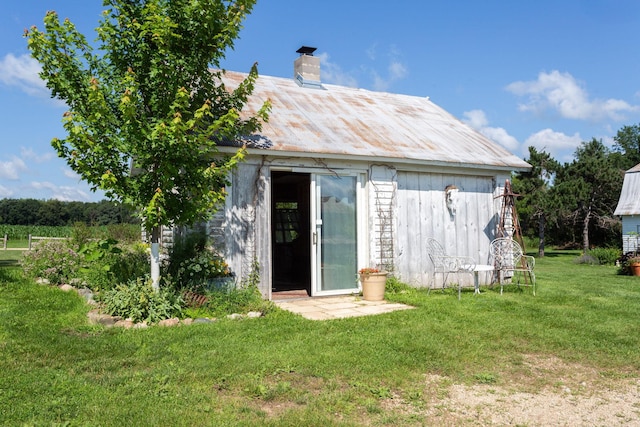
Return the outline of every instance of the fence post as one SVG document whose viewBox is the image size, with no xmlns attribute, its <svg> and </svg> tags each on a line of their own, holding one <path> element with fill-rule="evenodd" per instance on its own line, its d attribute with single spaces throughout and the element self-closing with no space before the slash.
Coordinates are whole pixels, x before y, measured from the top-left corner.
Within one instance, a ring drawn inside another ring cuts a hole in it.
<svg viewBox="0 0 640 427">
<path fill-rule="evenodd" d="M 3 246 L 4 250 L 7 250 L 7 244 L 8 236 L 6 233 L 4 236 L 3 242 Z"/>
<path fill-rule="evenodd" d="M 33 235 L 29 234 L 28 239 L 28 250 L 31 250 L 32 246 L 32 236 Z"/>
</svg>

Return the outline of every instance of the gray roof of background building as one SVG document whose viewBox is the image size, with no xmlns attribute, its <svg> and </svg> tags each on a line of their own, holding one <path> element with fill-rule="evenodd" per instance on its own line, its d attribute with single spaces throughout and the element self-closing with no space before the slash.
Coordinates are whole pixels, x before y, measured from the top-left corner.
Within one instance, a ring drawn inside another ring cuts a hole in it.
<svg viewBox="0 0 640 427">
<path fill-rule="evenodd" d="M 286 153 L 318 157 L 374 158 L 391 162 L 464 167 L 517 171 L 530 169 L 530 165 L 447 112 L 426 97 L 410 96 L 325 84 L 319 89 L 301 87 L 294 79 L 260 76 L 257 81 L 253 93 L 243 111 L 253 115 L 268 98 L 272 105 L 268 123 L 264 124 L 261 132 L 248 138 L 250 147 Z M 243 73 L 227 71 L 224 78 L 227 88 L 235 88 L 247 75 Z"/>
<path fill-rule="evenodd" d="M 632 168 L 626 171 L 620 196 L 614 215 L 624 216 L 625 215 L 640 215 L 640 163 Z"/>
</svg>

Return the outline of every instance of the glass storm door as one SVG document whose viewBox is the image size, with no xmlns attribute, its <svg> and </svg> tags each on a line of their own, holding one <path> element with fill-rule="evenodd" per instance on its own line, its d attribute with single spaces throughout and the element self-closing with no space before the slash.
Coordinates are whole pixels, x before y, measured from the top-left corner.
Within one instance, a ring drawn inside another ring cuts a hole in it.
<svg viewBox="0 0 640 427">
<path fill-rule="evenodd" d="M 314 206 L 312 212 L 313 249 L 312 276 L 313 280 L 312 295 L 318 295 L 343 294 L 357 291 L 357 284 L 356 280 L 358 256 L 357 227 L 357 218 L 358 180 L 357 176 L 340 176 L 315 174 L 313 178 L 314 184 L 312 188 L 314 193 L 312 198 Z"/>
</svg>

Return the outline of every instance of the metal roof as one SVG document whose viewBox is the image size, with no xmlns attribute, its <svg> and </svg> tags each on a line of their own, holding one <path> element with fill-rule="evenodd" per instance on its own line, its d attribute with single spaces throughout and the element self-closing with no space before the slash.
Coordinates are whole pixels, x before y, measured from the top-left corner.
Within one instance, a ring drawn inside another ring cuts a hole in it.
<svg viewBox="0 0 640 427">
<path fill-rule="evenodd" d="M 640 214 L 640 163 L 632 168 L 626 171 L 618 204 L 614 213 L 614 215 L 636 215 Z"/>
<path fill-rule="evenodd" d="M 255 113 L 268 98 L 272 105 L 268 123 L 264 124 L 261 132 L 251 137 L 252 147 L 283 152 L 293 155 L 297 153 L 322 157 L 374 158 L 407 163 L 452 165 L 468 167 L 519 171 L 529 169 L 530 165 L 447 112 L 425 97 L 421 97 L 370 91 L 361 89 L 325 84 L 319 89 L 302 88 L 292 79 L 264 76 L 259 76 L 253 93 L 243 111 L 249 114 Z M 243 73 L 227 71 L 224 78 L 227 88 L 235 88 L 247 75 Z"/>
</svg>

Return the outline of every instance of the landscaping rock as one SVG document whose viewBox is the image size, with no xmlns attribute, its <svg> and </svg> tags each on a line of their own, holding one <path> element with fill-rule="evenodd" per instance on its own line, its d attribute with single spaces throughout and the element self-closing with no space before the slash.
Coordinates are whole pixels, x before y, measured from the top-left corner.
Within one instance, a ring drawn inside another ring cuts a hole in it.
<svg viewBox="0 0 640 427">
<path fill-rule="evenodd" d="M 180 324 L 180 322 L 179 318 L 174 318 L 161 320 L 158 324 L 160 326 L 176 326 Z"/>
<path fill-rule="evenodd" d="M 258 318 L 263 316 L 263 313 L 261 312 L 255 312 L 251 311 L 253 312 L 248 312 L 246 316 L 249 318 Z"/>
<path fill-rule="evenodd" d="M 101 312 L 97 310 L 91 310 L 88 314 L 88 319 L 91 324 L 100 324 L 106 326 L 114 326 L 118 321 L 122 320 L 121 318 L 112 316 Z"/>
<path fill-rule="evenodd" d="M 65 292 L 67 292 L 71 291 L 75 289 L 74 287 L 68 284 L 64 284 L 59 286 L 59 289 Z"/>
<path fill-rule="evenodd" d="M 115 323 L 113 326 L 118 327 L 123 327 L 126 329 L 130 329 L 134 327 L 135 323 L 130 319 L 126 319 L 124 320 L 120 320 L 116 322 Z"/>
<path fill-rule="evenodd" d="M 95 305 L 96 303 L 94 299 L 94 295 L 92 291 L 90 289 L 86 288 L 80 288 L 76 290 L 78 294 L 79 295 L 88 303 L 92 305 Z"/>
<path fill-rule="evenodd" d="M 243 317 L 241 314 L 237 313 L 234 313 L 229 315 L 228 314 L 227 318 L 235 320 L 240 319 L 244 318 Z"/>
</svg>

